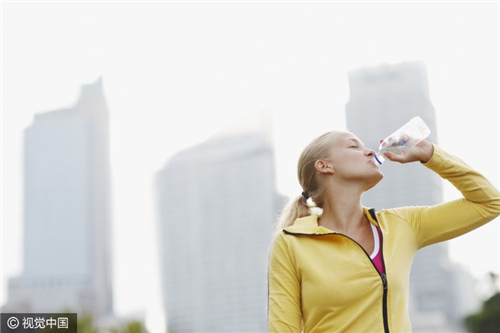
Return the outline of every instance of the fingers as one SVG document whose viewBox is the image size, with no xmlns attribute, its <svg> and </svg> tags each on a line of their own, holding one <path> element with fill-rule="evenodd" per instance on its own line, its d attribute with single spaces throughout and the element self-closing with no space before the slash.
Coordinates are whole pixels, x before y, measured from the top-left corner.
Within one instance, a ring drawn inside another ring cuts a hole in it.
<svg viewBox="0 0 500 333">
<path fill-rule="evenodd" d="M 403 163 L 407 161 L 407 156 L 402 154 L 396 154 L 389 152 L 385 152 L 384 155 L 386 158 L 392 161 L 397 162 Z"/>
<path fill-rule="evenodd" d="M 425 163 L 432 157 L 434 149 L 432 144 L 424 140 L 408 149 L 397 154 L 392 152 L 387 151 L 382 154 L 391 161 L 402 163 L 406 163 L 419 161 Z"/>
<path fill-rule="evenodd" d="M 384 152 L 383 155 L 388 159 L 392 161 L 394 161 L 394 159 L 396 155 L 392 153 L 388 152 Z"/>
</svg>

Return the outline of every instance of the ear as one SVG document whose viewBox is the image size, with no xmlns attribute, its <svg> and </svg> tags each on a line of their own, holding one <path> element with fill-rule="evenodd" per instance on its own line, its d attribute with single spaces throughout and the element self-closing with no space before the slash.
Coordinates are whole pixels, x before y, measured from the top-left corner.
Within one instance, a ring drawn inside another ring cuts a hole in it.
<svg viewBox="0 0 500 333">
<path fill-rule="evenodd" d="M 334 174 L 334 172 L 333 167 L 323 160 L 317 160 L 314 165 L 316 170 L 321 173 L 324 174 Z"/>
</svg>

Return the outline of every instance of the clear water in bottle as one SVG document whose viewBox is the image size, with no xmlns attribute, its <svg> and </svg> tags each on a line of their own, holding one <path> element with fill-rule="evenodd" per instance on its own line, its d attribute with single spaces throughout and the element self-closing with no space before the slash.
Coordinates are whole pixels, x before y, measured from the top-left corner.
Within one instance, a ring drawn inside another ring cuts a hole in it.
<svg viewBox="0 0 500 333">
<path fill-rule="evenodd" d="M 407 123 L 383 140 L 379 147 L 379 152 L 374 156 L 374 160 L 377 164 L 381 164 L 386 160 L 383 156 L 383 152 L 391 152 L 397 154 L 404 154 L 412 147 L 429 136 L 430 130 L 423 120 L 418 116 L 413 118 Z"/>
</svg>

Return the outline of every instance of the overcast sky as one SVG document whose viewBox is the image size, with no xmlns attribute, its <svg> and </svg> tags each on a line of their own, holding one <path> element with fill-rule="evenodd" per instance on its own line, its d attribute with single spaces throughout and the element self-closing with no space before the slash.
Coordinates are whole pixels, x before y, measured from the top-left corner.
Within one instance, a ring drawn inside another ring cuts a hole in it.
<svg viewBox="0 0 500 333">
<path fill-rule="evenodd" d="M 427 66 L 431 100 L 436 112 L 439 145 L 460 157 L 499 185 L 499 82 L 499 11 L 497 3 L 413 3 L 243 2 L 139 3 L 111 2 L 83 3 L 3 2 L 2 21 L 2 243 L 1 302 L 6 302 L 6 280 L 22 273 L 22 153 L 23 131 L 32 121 L 34 114 L 72 106 L 78 98 L 81 85 L 94 82 L 102 76 L 111 119 L 110 129 L 113 197 L 115 308 L 120 315 L 158 310 L 161 303 L 157 262 L 153 176 L 173 153 L 203 140 L 254 111 L 269 110 L 273 113 L 278 189 L 288 197 L 300 194 L 295 168 L 299 152 L 313 137 L 333 129 L 345 129 L 345 105 L 349 99 L 347 72 L 360 68 L 409 61 L 423 61 Z M 450 243 L 451 256 L 468 267 L 478 276 L 499 268 L 499 230 L 497 221 Z M 448 200 L 458 197 L 458 192 L 446 185 L 444 197 Z"/>
</svg>

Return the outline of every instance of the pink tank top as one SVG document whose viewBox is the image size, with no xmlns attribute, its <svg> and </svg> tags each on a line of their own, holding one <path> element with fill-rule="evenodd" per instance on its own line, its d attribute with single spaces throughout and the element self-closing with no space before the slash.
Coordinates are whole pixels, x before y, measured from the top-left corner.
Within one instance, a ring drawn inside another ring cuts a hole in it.
<svg viewBox="0 0 500 333">
<path fill-rule="evenodd" d="M 381 274 L 385 273 L 382 261 L 381 248 L 381 233 L 380 229 L 372 224 L 370 224 L 372 228 L 374 239 L 374 250 L 372 254 L 371 253 L 370 258 L 374 264 L 380 274 Z"/>
</svg>

